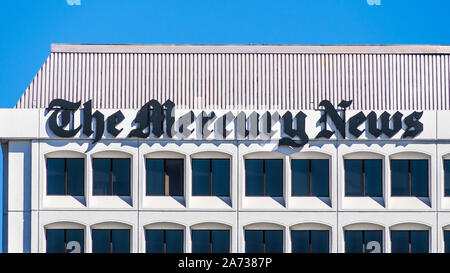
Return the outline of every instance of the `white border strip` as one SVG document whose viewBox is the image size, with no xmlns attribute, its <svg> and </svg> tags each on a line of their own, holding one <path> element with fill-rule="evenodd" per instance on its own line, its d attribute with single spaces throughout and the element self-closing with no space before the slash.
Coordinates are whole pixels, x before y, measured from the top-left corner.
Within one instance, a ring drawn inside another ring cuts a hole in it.
<svg viewBox="0 0 450 273">
<path fill-rule="evenodd" d="M 365 54 L 363 53 L 373 54 L 450 54 L 450 46 L 432 45 L 176 45 L 172 44 L 162 45 L 115 44 L 51 44 L 51 52 L 58 53 L 159 53 L 253 53 L 307 53 L 318 54 L 322 53 L 333 54 L 337 54 L 341 53 L 348 54 Z"/>
</svg>

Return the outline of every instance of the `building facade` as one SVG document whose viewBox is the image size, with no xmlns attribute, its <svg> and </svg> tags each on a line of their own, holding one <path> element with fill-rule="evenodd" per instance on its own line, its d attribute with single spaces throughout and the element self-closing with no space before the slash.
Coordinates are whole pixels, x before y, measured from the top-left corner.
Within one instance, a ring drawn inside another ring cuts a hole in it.
<svg viewBox="0 0 450 273">
<path fill-rule="evenodd" d="M 4 160 L 3 173 L 3 252 L 357 252 L 450 252 L 450 46 L 278 46 L 92 45 L 52 44 L 50 55 L 13 109 L 0 109 L 0 135 Z"/>
</svg>

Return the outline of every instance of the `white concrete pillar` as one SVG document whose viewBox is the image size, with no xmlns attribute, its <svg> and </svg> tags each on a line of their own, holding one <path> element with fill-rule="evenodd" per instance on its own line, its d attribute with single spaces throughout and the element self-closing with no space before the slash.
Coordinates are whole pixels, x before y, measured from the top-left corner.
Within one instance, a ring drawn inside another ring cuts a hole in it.
<svg viewBox="0 0 450 273">
<path fill-rule="evenodd" d="M 5 170 L 6 170 L 6 180 L 4 180 L 4 211 L 4 218 L 5 222 L 4 231 L 4 245 L 3 252 L 14 253 L 31 252 L 31 141 L 10 141 L 7 146 L 7 154 Z"/>
</svg>

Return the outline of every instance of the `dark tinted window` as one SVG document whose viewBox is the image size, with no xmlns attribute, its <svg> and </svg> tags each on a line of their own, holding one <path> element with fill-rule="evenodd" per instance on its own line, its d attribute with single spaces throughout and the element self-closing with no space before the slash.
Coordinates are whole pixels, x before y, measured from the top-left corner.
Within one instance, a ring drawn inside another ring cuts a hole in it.
<svg viewBox="0 0 450 273">
<path fill-rule="evenodd" d="M 131 166 L 129 158 L 93 158 L 93 195 L 110 195 L 129 196 L 130 194 L 131 186 L 130 182 L 131 176 L 131 172 L 130 170 Z"/>
<path fill-rule="evenodd" d="M 229 244 L 230 246 L 229 237 L 229 230 L 192 230 L 192 253 L 229 253 Z"/>
<path fill-rule="evenodd" d="M 382 160 L 364 160 L 364 184 L 365 196 L 378 197 L 382 197 Z"/>
<path fill-rule="evenodd" d="M 283 230 L 245 230 L 245 237 L 246 253 L 283 253 Z"/>
<path fill-rule="evenodd" d="M 274 197 L 278 196 L 282 196 L 283 192 L 283 164 L 281 159 L 248 159 L 245 161 L 246 173 L 246 196 L 270 196 Z"/>
<path fill-rule="evenodd" d="M 391 243 L 392 253 L 429 253 L 429 240 L 428 231 L 391 231 Z"/>
<path fill-rule="evenodd" d="M 445 253 L 450 253 L 450 231 L 446 231 L 448 230 L 444 231 L 444 236 L 445 250 L 444 248 Z"/>
<path fill-rule="evenodd" d="M 84 159 L 80 158 L 47 158 L 47 195 L 61 195 L 84 196 Z"/>
<path fill-rule="evenodd" d="M 391 176 L 392 192 L 392 196 L 407 196 L 428 197 L 428 160 L 391 160 Z"/>
<path fill-rule="evenodd" d="M 93 253 L 130 253 L 130 230 L 126 229 L 94 229 L 92 232 L 92 238 L 93 246 L 92 244 Z"/>
<path fill-rule="evenodd" d="M 146 230 L 146 253 L 183 253 L 183 230 Z"/>
<path fill-rule="evenodd" d="M 382 197 L 382 161 L 375 159 L 347 159 L 344 161 L 345 175 L 345 192 L 346 196 L 361 196 Z"/>
<path fill-rule="evenodd" d="M 264 160 L 247 160 L 245 161 L 246 173 L 246 196 L 263 196 L 264 192 L 263 187 L 263 179 L 264 175 L 263 170 Z"/>
<path fill-rule="evenodd" d="M 411 183 L 411 195 L 414 196 L 420 196 L 424 197 L 428 196 L 428 161 L 426 160 L 410 160 Z"/>
<path fill-rule="evenodd" d="M 245 233 L 245 252 L 248 253 L 263 253 L 264 251 L 264 244 L 263 237 L 264 231 L 260 230 L 246 230 Z"/>
<path fill-rule="evenodd" d="M 309 159 L 301 160 L 296 159 L 291 161 L 292 179 L 292 196 L 314 196 L 325 197 L 329 196 L 329 161 L 325 159 L 326 160 L 319 159 L 307 160 Z"/>
<path fill-rule="evenodd" d="M 380 230 L 345 230 L 345 253 L 379 253 L 383 252 L 383 232 Z"/>
<path fill-rule="evenodd" d="M 444 170 L 445 190 L 445 196 L 450 196 L 450 160 L 444 160 Z"/>
<path fill-rule="evenodd" d="M 329 232 L 325 230 L 295 230 L 291 232 L 292 249 L 292 253 L 329 253 Z"/>
<path fill-rule="evenodd" d="M 184 192 L 184 159 L 146 159 L 146 194 L 154 196 L 183 196 Z"/>
<path fill-rule="evenodd" d="M 113 195 L 126 196 L 130 195 L 130 172 L 131 174 L 130 165 L 130 159 L 126 158 L 114 158 L 116 159 L 111 159 L 112 163 L 112 168 L 113 190 Z"/>
<path fill-rule="evenodd" d="M 193 185 L 193 195 L 200 196 L 229 196 L 229 172 L 230 174 L 229 159 L 192 159 Z"/>
<path fill-rule="evenodd" d="M 84 230 L 80 229 L 46 229 L 46 253 L 84 253 Z"/>
</svg>

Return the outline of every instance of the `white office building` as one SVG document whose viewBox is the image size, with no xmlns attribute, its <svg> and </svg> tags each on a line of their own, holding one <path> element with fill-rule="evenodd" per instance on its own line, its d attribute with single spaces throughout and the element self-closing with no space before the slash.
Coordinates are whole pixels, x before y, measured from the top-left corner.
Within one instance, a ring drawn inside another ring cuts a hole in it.
<svg viewBox="0 0 450 273">
<path fill-rule="evenodd" d="M 450 46 L 270 46 L 248 45 L 193 46 L 187 45 L 98 45 L 52 44 L 50 54 L 13 109 L 0 109 L 0 136 L 3 154 L 3 252 L 254 252 L 450 252 Z"/>
</svg>

